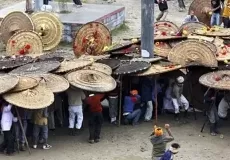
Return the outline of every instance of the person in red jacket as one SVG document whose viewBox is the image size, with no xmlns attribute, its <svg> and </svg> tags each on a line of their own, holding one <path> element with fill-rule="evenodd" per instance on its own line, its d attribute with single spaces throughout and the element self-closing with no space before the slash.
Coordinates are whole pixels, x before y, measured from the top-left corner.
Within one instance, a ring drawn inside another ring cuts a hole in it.
<svg viewBox="0 0 230 160">
<path fill-rule="evenodd" d="M 100 137 L 101 129 L 103 121 L 102 107 L 101 102 L 104 97 L 104 94 L 90 94 L 88 98 L 86 100 L 86 104 L 90 105 L 89 106 L 90 117 L 89 122 L 89 135 L 90 133 L 89 139 L 89 143 L 96 143 L 100 141 Z"/>
</svg>

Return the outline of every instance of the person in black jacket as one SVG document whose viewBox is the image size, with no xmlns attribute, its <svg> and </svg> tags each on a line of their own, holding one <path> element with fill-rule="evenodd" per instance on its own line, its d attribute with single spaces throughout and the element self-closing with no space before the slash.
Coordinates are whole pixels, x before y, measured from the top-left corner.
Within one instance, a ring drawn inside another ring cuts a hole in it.
<svg viewBox="0 0 230 160">
<path fill-rule="evenodd" d="M 178 0 L 179 10 L 179 12 L 185 11 L 186 6 L 185 5 L 184 0 Z"/>
<path fill-rule="evenodd" d="M 156 0 L 155 3 L 157 3 L 159 7 L 160 12 L 156 19 L 157 21 L 164 20 L 165 20 L 168 13 L 168 9 L 167 0 Z"/>
<path fill-rule="evenodd" d="M 222 8 L 221 10 L 221 5 L 223 2 L 223 0 L 211 0 L 211 8 L 210 12 L 212 12 L 211 20 L 210 25 L 213 26 L 219 26 L 221 21 L 220 22 L 221 14 Z"/>
<path fill-rule="evenodd" d="M 74 4 L 78 6 L 82 6 L 82 4 L 81 0 L 73 0 Z"/>
</svg>

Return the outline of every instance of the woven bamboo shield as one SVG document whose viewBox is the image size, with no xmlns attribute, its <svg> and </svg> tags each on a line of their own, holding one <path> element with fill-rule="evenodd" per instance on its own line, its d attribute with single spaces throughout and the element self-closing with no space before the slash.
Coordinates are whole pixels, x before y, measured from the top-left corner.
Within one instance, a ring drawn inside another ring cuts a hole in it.
<svg viewBox="0 0 230 160">
<path fill-rule="evenodd" d="M 217 48 L 216 45 L 208 41 L 199 40 L 193 39 L 189 39 L 185 41 L 190 42 L 195 42 L 195 44 L 198 40 L 200 42 L 198 43 L 203 43 L 209 47 L 212 51 L 215 56 L 217 52 Z"/>
<path fill-rule="evenodd" d="M 120 64 L 120 60 L 118 59 L 114 59 L 110 58 L 112 59 L 107 59 L 97 60 L 98 63 L 102 63 L 111 67 L 113 70 L 117 68 L 117 66 L 118 68 Z"/>
<path fill-rule="evenodd" d="M 19 75 L 41 74 L 44 74 L 52 71 L 57 69 L 60 65 L 60 62 L 56 61 L 44 61 L 40 62 L 37 62 L 28 64 L 17 68 L 11 71 L 10 74 Z"/>
<path fill-rule="evenodd" d="M 54 74 L 49 73 L 45 74 L 33 75 L 33 77 L 34 77 L 39 81 L 39 85 L 45 86 L 45 87 L 49 89 L 54 93 L 58 93 L 66 91 L 69 87 L 69 82 L 62 76 Z"/>
<path fill-rule="evenodd" d="M 54 101 L 54 95 L 52 91 L 44 86 L 38 85 L 38 86 L 31 89 L 28 89 L 20 92 L 8 93 L 4 94 L 3 97 L 6 101 L 16 106 L 21 107 L 27 109 L 40 109 L 45 108 L 51 105 Z"/>
<path fill-rule="evenodd" d="M 112 39 L 111 34 L 109 30 L 106 26 L 101 23 L 97 22 L 89 22 L 81 27 L 76 33 L 73 45 L 73 49 L 76 56 L 78 57 L 83 54 L 98 55 L 102 54 L 104 52 L 102 52 L 105 46 L 110 46 L 112 43 Z"/>
<path fill-rule="evenodd" d="M 101 72 L 105 74 L 110 75 L 112 74 L 112 68 L 105 64 L 101 63 L 93 63 L 92 65 L 84 67 L 83 69 L 88 70 L 93 70 Z"/>
<path fill-rule="evenodd" d="M 171 62 L 165 62 L 161 61 L 159 62 L 153 63 L 150 68 L 143 72 L 136 74 L 138 76 L 144 76 L 155 75 L 168 72 L 180 69 L 181 67 L 181 65 L 178 65 Z"/>
<path fill-rule="evenodd" d="M 173 47 L 182 41 L 183 40 L 174 40 L 172 41 L 168 41 L 168 44 L 172 47 Z"/>
<path fill-rule="evenodd" d="M 61 57 L 65 59 L 66 60 L 70 60 L 75 58 L 74 54 L 72 52 L 72 48 L 71 50 L 67 51 L 69 50 L 57 50 L 48 52 L 45 54 L 39 56 L 39 58 L 44 59 L 48 58 Z"/>
<path fill-rule="evenodd" d="M 37 12 L 31 16 L 31 18 L 33 22 L 35 27 L 35 31 L 42 37 L 42 41 L 44 46 L 44 50 L 51 50 L 57 47 L 61 40 L 62 36 L 63 26 L 61 22 L 57 16 L 55 14 L 46 12 Z"/>
<path fill-rule="evenodd" d="M 155 41 L 168 41 L 179 40 L 183 40 L 187 39 L 187 36 L 178 36 L 164 35 L 155 35 L 154 38 Z"/>
<path fill-rule="evenodd" d="M 211 1 L 209 0 L 193 0 L 193 1 L 190 6 L 189 9 L 188 13 L 192 12 L 190 11 L 193 10 L 195 15 L 196 15 L 200 22 L 201 22 L 209 26 L 210 26 L 210 19 L 211 15 L 209 15 L 208 10 L 211 9 Z"/>
<path fill-rule="evenodd" d="M 129 48 L 134 44 L 131 42 L 124 42 L 126 43 L 113 44 L 111 48 L 108 50 L 106 50 L 106 52 L 110 52 L 110 53 L 118 51 L 121 51 L 122 53 L 122 50 Z M 123 52 L 124 54 L 124 51 Z"/>
<path fill-rule="evenodd" d="M 134 61 L 130 60 L 132 61 L 122 61 L 119 67 L 115 70 L 113 74 L 118 75 L 126 75 L 134 73 L 136 73 L 147 70 L 151 65 L 150 63 L 142 61 Z"/>
<path fill-rule="evenodd" d="M 110 76 L 98 71 L 90 70 L 77 70 L 79 71 L 72 72 L 68 74 L 67 75 L 66 77 L 70 84 L 78 88 L 89 91 L 98 92 L 108 92 L 114 90 L 116 87 L 116 81 Z"/>
<path fill-rule="evenodd" d="M 179 64 L 183 66 L 200 66 L 213 67 L 217 67 L 217 62 L 215 54 L 212 51 L 206 44 L 198 41 L 183 41 L 172 48 L 168 56 L 168 60 L 175 63 Z"/>
<path fill-rule="evenodd" d="M 221 70 L 223 71 L 219 71 L 208 73 L 203 75 L 199 78 L 199 82 L 203 85 L 208 87 L 222 90 L 230 90 L 230 71 L 228 70 Z"/>
<path fill-rule="evenodd" d="M 10 13 L 5 17 L 4 18 L 1 22 L 0 28 L 1 38 L 4 44 L 8 44 L 7 43 L 11 36 L 18 32 L 18 31 L 25 30 L 34 30 L 34 26 L 30 18 L 27 14 L 24 13 L 19 11 L 15 11 Z"/>
<path fill-rule="evenodd" d="M 154 47 L 154 53 L 159 56 L 164 57 L 168 57 L 168 55 L 170 51 L 172 48 L 167 42 L 155 42 Z"/>
<path fill-rule="evenodd" d="M 182 24 L 180 28 L 179 27 L 179 31 L 181 34 L 184 30 L 188 33 L 186 34 L 190 34 L 193 33 L 196 29 L 200 29 L 204 27 L 206 27 L 208 26 L 201 22 L 188 22 L 183 24 Z"/>
<path fill-rule="evenodd" d="M 55 69 L 55 73 L 62 74 L 62 73 L 66 73 L 71 71 L 75 71 L 76 70 L 81 69 L 92 64 L 93 62 L 93 60 L 89 60 L 77 59 L 72 59 L 74 60 L 67 61 L 63 61 L 60 66 L 56 71 Z"/>
<path fill-rule="evenodd" d="M 28 63 L 31 63 L 33 60 L 34 59 L 28 56 L 17 56 L 13 55 L 15 56 L 4 56 L 0 57 L 0 70 L 5 70 L 14 68 L 24 65 Z"/>
<path fill-rule="evenodd" d="M 31 77 L 21 76 L 20 75 L 19 80 L 18 84 L 9 92 L 17 92 L 29 89 L 37 86 L 39 83 L 39 82 L 35 79 Z"/>
<path fill-rule="evenodd" d="M 224 45 L 224 40 L 220 38 L 216 37 L 214 40 L 213 44 L 216 46 L 217 50 L 216 55 L 217 61 L 221 61 L 230 60 L 230 47 L 229 47 L 226 45 Z"/>
<path fill-rule="evenodd" d="M 167 34 L 168 35 L 175 34 L 177 33 L 179 28 L 178 27 L 177 25 L 172 22 L 168 21 L 157 21 L 159 22 L 155 22 L 154 25 L 154 32 L 160 32 L 158 31 L 162 32 L 166 32 Z"/>
<path fill-rule="evenodd" d="M 209 28 L 211 29 L 207 28 L 206 30 L 199 29 L 195 30 L 195 31 L 194 33 L 198 35 L 200 35 L 212 37 L 229 37 L 230 35 L 230 30 L 227 28 L 223 28 L 215 27 L 213 28 Z M 218 29 L 215 29 L 216 28 Z"/>
<path fill-rule="evenodd" d="M 19 82 L 19 78 L 17 76 L 11 75 L 2 75 L 4 76 L 0 76 L 0 94 L 5 93 L 10 90 L 14 88 L 18 83 Z"/>
<path fill-rule="evenodd" d="M 103 55 L 94 56 L 90 55 L 83 55 L 78 58 L 79 59 L 85 60 L 89 60 L 93 59 L 95 61 L 109 58 L 110 56 L 110 54 L 105 54 Z"/>
<path fill-rule="evenodd" d="M 8 40 L 6 48 L 6 51 L 8 55 L 35 55 L 39 54 L 38 55 L 43 53 L 43 46 L 41 38 L 36 32 L 32 31 L 20 31 L 16 33 Z"/>
</svg>

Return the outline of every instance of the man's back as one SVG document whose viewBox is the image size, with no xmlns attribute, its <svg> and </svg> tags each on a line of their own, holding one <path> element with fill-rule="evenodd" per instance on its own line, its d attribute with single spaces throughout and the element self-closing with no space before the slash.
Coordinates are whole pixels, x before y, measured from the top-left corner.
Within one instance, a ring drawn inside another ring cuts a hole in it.
<svg viewBox="0 0 230 160">
<path fill-rule="evenodd" d="M 85 99 L 85 95 L 83 91 L 80 89 L 76 88 L 72 88 L 70 87 L 67 91 L 68 96 L 68 100 L 69 106 L 81 106 L 82 104 L 82 100 Z"/>
<path fill-rule="evenodd" d="M 166 145 L 169 141 L 170 142 L 174 140 L 174 138 L 170 136 L 166 136 L 164 135 L 162 136 L 154 136 L 151 138 L 151 142 L 153 145 L 153 147 L 152 156 L 157 157 L 162 157 L 160 156 L 164 155 L 166 149 Z"/>
</svg>

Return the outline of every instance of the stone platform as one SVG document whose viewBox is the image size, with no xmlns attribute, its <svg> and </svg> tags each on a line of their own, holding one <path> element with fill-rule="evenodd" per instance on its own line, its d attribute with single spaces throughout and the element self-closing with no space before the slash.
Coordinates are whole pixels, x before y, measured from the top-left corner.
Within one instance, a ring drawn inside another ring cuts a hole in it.
<svg viewBox="0 0 230 160">
<path fill-rule="evenodd" d="M 67 3 L 67 7 L 68 13 L 58 13 L 60 12 L 59 5 L 57 2 L 50 2 L 50 6 L 51 4 L 53 8 L 53 10 L 59 17 L 64 26 L 63 39 L 64 42 L 72 42 L 76 32 L 79 28 L 81 26 L 86 23 L 94 21 L 101 22 L 105 24 L 110 30 L 112 30 L 118 27 L 122 24 L 124 23 L 125 17 L 125 7 L 121 6 L 112 5 L 92 4 L 83 4 L 83 6 L 79 8 L 78 8 L 72 3 Z M 4 18 L 7 14 L 13 11 L 25 11 L 25 1 L 24 1 L 0 10 L 0 19 Z"/>
</svg>

